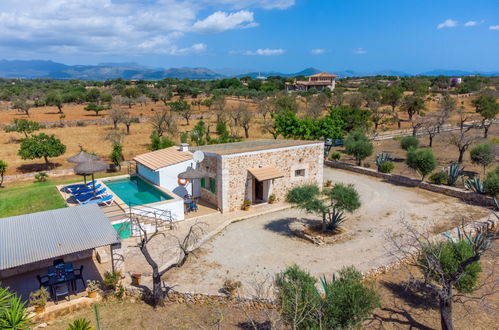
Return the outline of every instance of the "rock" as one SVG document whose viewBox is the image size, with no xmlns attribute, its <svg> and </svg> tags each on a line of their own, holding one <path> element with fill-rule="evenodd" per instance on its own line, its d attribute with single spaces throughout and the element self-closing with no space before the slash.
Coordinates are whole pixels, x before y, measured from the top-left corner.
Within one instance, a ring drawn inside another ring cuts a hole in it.
<svg viewBox="0 0 499 330">
<path fill-rule="evenodd" d="M 49 325 L 46 323 L 42 323 L 38 325 L 37 328 L 45 328 Z"/>
</svg>

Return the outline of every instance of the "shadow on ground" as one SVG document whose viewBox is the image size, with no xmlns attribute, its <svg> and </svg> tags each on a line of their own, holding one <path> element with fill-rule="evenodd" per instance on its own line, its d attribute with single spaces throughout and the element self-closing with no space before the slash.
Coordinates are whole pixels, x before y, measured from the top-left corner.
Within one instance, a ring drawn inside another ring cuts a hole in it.
<svg viewBox="0 0 499 330">
<path fill-rule="evenodd" d="M 61 164 L 59 163 L 51 163 L 47 164 L 43 163 L 39 163 L 35 164 L 25 164 L 17 167 L 17 170 L 22 173 L 38 172 L 43 171 L 51 170 L 61 166 Z"/>
<path fill-rule="evenodd" d="M 295 235 L 294 231 L 292 228 L 292 223 L 300 223 L 306 226 L 315 225 L 319 222 L 313 219 L 301 218 L 285 218 L 279 219 L 265 224 L 264 229 L 271 231 L 286 237 L 294 237 Z"/>
</svg>

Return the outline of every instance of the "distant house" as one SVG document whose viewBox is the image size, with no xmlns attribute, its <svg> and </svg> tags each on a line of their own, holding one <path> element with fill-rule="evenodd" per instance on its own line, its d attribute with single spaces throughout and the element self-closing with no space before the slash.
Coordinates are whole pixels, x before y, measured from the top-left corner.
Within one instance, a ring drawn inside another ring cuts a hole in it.
<svg viewBox="0 0 499 330">
<path fill-rule="evenodd" d="M 286 83 L 286 91 L 306 91 L 313 88 L 320 91 L 326 88 L 330 89 L 332 91 L 335 87 L 335 79 L 340 76 L 325 72 L 321 72 L 308 77 L 308 81 L 298 81 L 296 80 L 292 83 Z"/>
<path fill-rule="evenodd" d="M 453 87 L 458 85 L 462 83 L 462 78 L 460 77 L 453 77 L 449 80 L 452 87 L 453 85 Z"/>
</svg>

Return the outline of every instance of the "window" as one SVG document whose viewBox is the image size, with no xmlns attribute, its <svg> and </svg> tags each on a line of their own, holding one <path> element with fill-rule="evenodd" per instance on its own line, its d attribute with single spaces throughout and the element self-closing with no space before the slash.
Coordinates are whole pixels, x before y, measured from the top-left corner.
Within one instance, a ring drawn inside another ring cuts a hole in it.
<svg viewBox="0 0 499 330">
<path fill-rule="evenodd" d="M 212 193 L 216 193 L 216 182 L 215 178 L 211 178 L 210 176 L 209 181 L 210 185 L 210 189 L 209 189 Z"/>
<path fill-rule="evenodd" d="M 201 188 L 206 188 L 206 180 L 205 178 L 201 178 L 200 182 Z"/>
<path fill-rule="evenodd" d="M 297 169 L 299 170 L 295 170 L 295 177 L 304 177 L 305 175 L 305 169 Z"/>
</svg>

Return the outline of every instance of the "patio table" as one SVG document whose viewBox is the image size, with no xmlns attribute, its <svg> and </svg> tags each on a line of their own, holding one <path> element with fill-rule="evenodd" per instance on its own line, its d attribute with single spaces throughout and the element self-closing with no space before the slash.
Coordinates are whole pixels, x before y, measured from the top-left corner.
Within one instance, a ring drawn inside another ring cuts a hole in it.
<svg viewBox="0 0 499 330">
<path fill-rule="evenodd" d="M 50 287 L 51 295 L 54 296 L 54 286 L 61 284 L 70 284 L 70 289 L 74 294 L 75 288 L 75 278 L 74 271 L 72 263 L 64 263 L 56 266 L 52 266 L 48 267 L 48 286 Z"/>
</svg>

